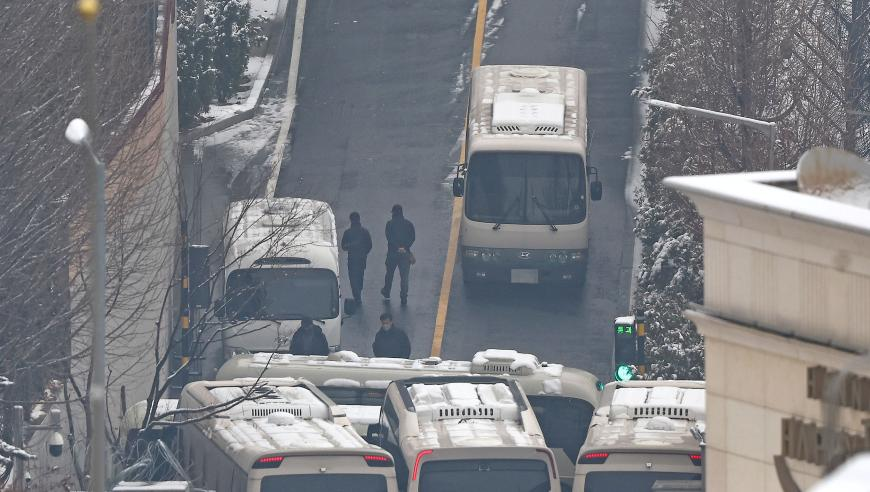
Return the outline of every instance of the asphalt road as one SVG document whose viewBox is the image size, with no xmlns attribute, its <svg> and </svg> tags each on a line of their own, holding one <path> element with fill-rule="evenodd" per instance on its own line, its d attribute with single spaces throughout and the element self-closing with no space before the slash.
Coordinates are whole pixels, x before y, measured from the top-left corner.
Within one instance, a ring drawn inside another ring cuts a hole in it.
<svg viewBox="0 0 870 492">
<path fill-rule="evenodd" d="M 356 0 L 320 0 L 307 5 L 297 107 L 291 144 L 285 152 L 276 195 L 309 197 L 330 202 L 343 229 L 352 210 L 359 211 L 376 244 L 367 264 L 363 311 L 344 321 L 342 347 L 369 356 L 380 313 L 389 309 L 411 338 L 414 356 L 429 356 L 448 240 L 451 196 L 445 180 L 456 160 L 465 107 L 465 73 L 470 57 L 474 25 L 474 0 L 360 2 Z M 611 321 L 628 310 L 633 240 L 630 213 L 623 201 L 627 162 L 621 158 L 633 143 L 634 111 L 630 91 L 635 86 L 641 25 L 640 0 L 508 0 L 491 2 L 483 64 L 516 63 L 576 66 L 588 70 L 590 128 L 594 133 L 589 164 L 597 166 L 604 185 L 604 199 L 591 207 L 591 257 L 586 286 L 578 295 L 524 286 L 496 287 L 471 295 L 463 290 L 459 265 L 454 274 L 442 352 L 442 357 L 467 359 L 477 350 L 489 347 L 510 348 L 535 353 L 542 359 L 584 368 L 606 378 L 610 374 Z M 418 230 L 408 307 L 399 307 L 395 291 L 392 304 L 383 302 L 378 292 L 383 283 L 385 244 L 383 229 L 392 203 L 401 203 Z M 349 296 L 349 284 L 343 271 L 343 292 Z"/>
</svg>

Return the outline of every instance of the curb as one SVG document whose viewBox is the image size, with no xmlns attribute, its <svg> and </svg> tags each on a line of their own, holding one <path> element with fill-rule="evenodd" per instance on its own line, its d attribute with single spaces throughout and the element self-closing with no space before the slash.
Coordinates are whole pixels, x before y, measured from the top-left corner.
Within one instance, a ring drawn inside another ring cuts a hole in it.
<svg viewBox="0 0 870 492">
<path fill-rule="evenodd" d="M 274 72 L 274 61 L 278 56 L 288 33 L 288 5 L 290 0 L 279 0 L 278 12 L 274 19 L 283 19 L 278 23 L 273 23 L 272 35 L 270 39 L 266 57 L 268 58 L 259 71 L 267 70 L 267 74 L 259 88 L 254 89 L 257 98 L 251 108 L 239 112 L 225 118 L 215 120 L 203 125 L 192 128 L 181 133 L 179 139 L 181 143 L 187 144 L 193 141 L 226 129 L 234 125 L 251 118 L 257 113 L 269 81 Z"/>
<path fill-rule="evenodd" d="M 629 208 L 633 214 L 633 218 L 637 216 L 638 208 L 634 200 L 634 193 L 640 185 L 640 175 L 643 165 L 639 155 L 642 143 L 642 132 L 646 122 L 646 112 L 641 102 L 637 101 L 635 106 L 636 110 L 635 115 L 637 123 L 634 129 L 634 142 L 631 161 L 628 167 L 625 194 L 625 199 Z M 640 45 L 641 56 L 645 58 L 649 53 L 652 47 L 649 41 L 649 35 L 657 29 L 651 15 L 656 5 L 650 0 L 641 0 L 641 7 L 642 23 Z M 632 271 L 629 294 L 629 302 L 631 310 L 634 310 L 634 297 L 636 290 L 639 267 L 642 260 L 642 245 L 635 234 Z M 649 75 L 646 71 L 641 71 L 639 80 L 641 87 L 648 85 Z"/>
</svg>

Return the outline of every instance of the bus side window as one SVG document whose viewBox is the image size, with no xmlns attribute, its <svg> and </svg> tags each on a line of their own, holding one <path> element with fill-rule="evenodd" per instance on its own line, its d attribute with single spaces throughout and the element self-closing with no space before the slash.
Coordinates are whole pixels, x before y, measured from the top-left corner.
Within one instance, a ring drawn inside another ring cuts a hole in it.
<svg viewBox="0 0 870 492">
<path fill-rule="evenodd" d="M 528 397 L 543 432 L 545 440 L 550 448 L 562 448 L 568 457 L 576 462 L 579 450 L 585 441 L 594 408 L 590 403 L 580 399 L 557 396 L 529 395 Z"/>
</svg>

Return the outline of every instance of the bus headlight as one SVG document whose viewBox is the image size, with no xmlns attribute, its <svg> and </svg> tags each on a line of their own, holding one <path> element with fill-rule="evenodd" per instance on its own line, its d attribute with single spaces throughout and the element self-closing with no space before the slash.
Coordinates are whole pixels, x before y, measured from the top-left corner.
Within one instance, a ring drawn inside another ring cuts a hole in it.
<svg viewBox="0 0 870 492">
<path fill-rule="evenodd" d="M 472 258 L 476 258 L 480 256 L 480 251 L 476 249 L 470 248 L 466 248 L 464 252 L 465 257 Z"/>
<path fill-rule="evenodd" d="M 571 263 L 580 263 L 585 259 L 585 255 L 583 250 L 558 250 L 550 252 L 547 256 L 547 261 L 550 263 L 566 264 Z"/>
</svg>

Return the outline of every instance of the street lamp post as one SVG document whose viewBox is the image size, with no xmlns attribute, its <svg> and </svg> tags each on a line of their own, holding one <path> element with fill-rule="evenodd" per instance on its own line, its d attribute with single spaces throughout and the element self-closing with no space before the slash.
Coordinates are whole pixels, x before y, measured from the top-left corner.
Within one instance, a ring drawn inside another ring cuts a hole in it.
<svg viewBox="0 0 870 492">
<path fill-rule="evenodd" d="M 775 150 L 775 145 L 777 130 L 776 123 L 759 120 L 690 106 L 686 106 L 656 99 L 647 99 L 643 102 L 651 106 L 659 107 L 704 118 L 737 123 L 750 127 L 769 136 L 769 147 L 768 152 L 769 156 L 768 167 L 770 170 L 774 170 Z"/>
<path fill-rule="evenodd" d="M 105 427 L 106 397 L 106 369 L 105 352 L 106 330 L 105 320 L 106 310 L 105 294 L 106 278 L 106 222 L 105 199 L 105 166 L 95 153 L 91 143 L 91 134 L 88 123 L 77 117 L 68 124 L 65 134 L 67 140 L 73 144 L 84 148 L 93 163 L 89 211 L 91 227 L 90 287 L 88 291 L 93 328 L 92 338 L 91 383 L 89 394 L 90 423 L 91 431 L 89 446 L 90 471 L 89 490 L 93 492 L 102 492 L 105 487 L 106 444 Z"/>
</svg>

